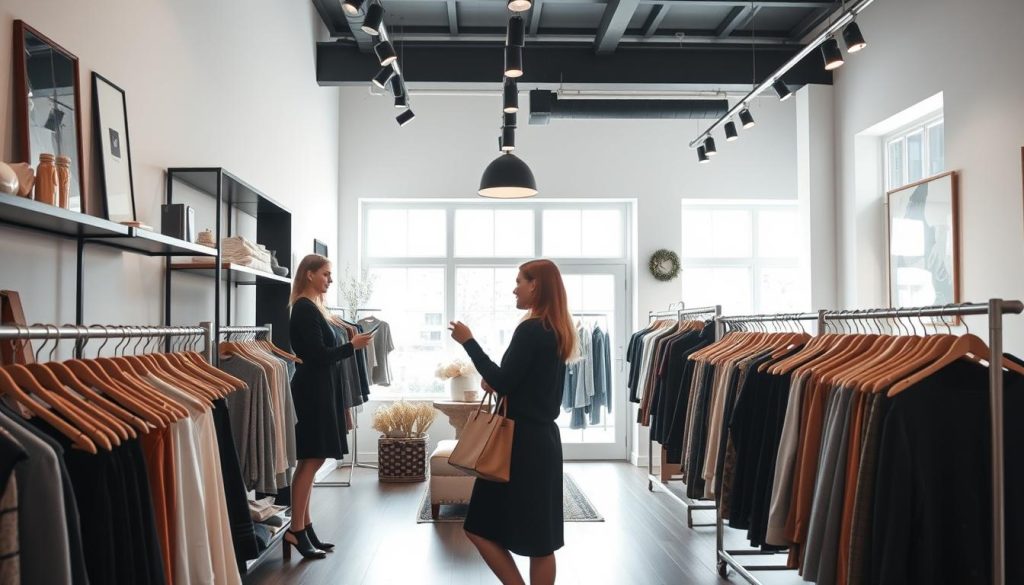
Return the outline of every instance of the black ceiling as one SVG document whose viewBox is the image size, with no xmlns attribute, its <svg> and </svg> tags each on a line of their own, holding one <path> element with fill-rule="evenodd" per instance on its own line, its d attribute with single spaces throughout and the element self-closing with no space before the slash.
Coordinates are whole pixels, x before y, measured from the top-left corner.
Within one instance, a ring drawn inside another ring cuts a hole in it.
<svg viewBox="0 0 1024 585">
<path fill-rule="evenodd" d="M 743 84 L 751 82 L 751 42 L 757 45 L 757 77 L 764 78 L 801 49 L 800 40 L 828 17 L 836 2 L 823 0 L 534 0 L 533 9 L 523 14 L 527 24 L 527 71 L 523 82 Z M 505 0 L 383 0 L 389 35 L 400 49 L 406 81 L 455 82 L 500 81 L 501 48 L 509 15 Z M 371 39 L 359 28 L 363 15 L 347 16 L 341 8 L 341 0 L 312 0 L 334 42 L 318 44 L 318 80 L 323 86 L 366 82 L 376 68 Z M 806 67 L 798 67 L 786 78 L 787 84 L 830 83 L 831 79 L 810 56 Z M 485 58 L 490 68 L 474 73 L 474 64 Z"/>
</svg>

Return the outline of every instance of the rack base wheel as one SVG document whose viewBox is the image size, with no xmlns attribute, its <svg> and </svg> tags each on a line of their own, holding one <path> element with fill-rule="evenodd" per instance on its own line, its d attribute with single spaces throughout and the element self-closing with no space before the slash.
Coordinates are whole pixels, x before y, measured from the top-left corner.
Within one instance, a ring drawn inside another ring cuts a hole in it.
<svg viewBox="0 0 1024 585">
<path fill-rule="evenodd" d="M 719 560 L 717 566 L 718 574 L 723 578 L 728 578 L 729 569 L 728 565 L 725 561 Z"/>
<path fill-rule="evenodd" d="M 654 481 L 649 480 L 648 483 L 648 490 L 652 492 L 654 491 L 653 482 Z"/>
</svg>

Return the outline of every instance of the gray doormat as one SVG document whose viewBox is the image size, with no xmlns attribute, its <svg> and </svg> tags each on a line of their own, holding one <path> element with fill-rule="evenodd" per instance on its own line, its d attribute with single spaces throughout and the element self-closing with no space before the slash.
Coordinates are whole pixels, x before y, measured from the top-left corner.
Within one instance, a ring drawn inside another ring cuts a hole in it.
<svg viewBox="0 0 1024 585">
<path fill-rule="evenodd" d="M 604 519 L 569 474 L 563 472 L 563 513 L 565 522 L 603 522 Z M 431 516 L 431 511 L 428 482 L 418 512 L 417 523 L 460 523 L 464 521 L 468 508 L 468 504 L 446 505 L 441 505 L 438 519 L 434 520 Z"/>
</svg>

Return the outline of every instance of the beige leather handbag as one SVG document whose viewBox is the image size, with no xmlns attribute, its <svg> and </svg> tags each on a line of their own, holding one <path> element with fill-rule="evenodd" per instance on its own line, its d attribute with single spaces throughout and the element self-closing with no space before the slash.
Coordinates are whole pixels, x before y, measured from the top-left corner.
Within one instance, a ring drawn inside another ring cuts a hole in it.
<svg viewBox="0 0 1024 585">
<path fill-rule="evenodd" d="M 476 477 L 494 482 L 505 483 L 509 481 L 512 444 L 514 432 L 514 421 L 507 418 L 507 397 L 500 397 L 491 411 L 491 394 L 487 393 L 481 401 L 478 409 L 470 414 L 460 438 L 449 459 L 450 464 Z"/>
</svg>

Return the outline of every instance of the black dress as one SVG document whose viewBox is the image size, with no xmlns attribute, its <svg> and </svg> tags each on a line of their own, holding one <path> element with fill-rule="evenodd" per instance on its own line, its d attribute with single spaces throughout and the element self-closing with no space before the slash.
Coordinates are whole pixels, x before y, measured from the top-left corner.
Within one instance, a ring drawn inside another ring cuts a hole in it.
<svg viewBox="0 0 1024 585">
<path fill-rule="evenodd" d="M 465 348 L 482 377 L 499 395 L 508 396 L 508 416 L 515 421 L 509 483 L 497 483 L 481 479 L 476 480 L 464 526 L 466 531 L 493 541 L 516 554 L 535 557 L 546 556 L 563 546 L 562 453 L 559 429 L 555 423 L 560 411 L 561 394 L 566 368 L 558 353 L 556 334 L 537 319 L 523 321 L 517 328 L 499 367 L 490 360 L 475 340 L 466 341 Z"/>
<path fill-rule="evenodd" d="M 331 327 L 316 305 L 308 299 L 300 298 L 292 308 L 289 327 L 292 350 L 303 362 L 296 365 L 296 370 L 291 382 L 291 387 L 297 419 L 295 431 L 296 439 L 296 454 L 298 459 L 342 458 L 345 451 L 345 424 L 339 417 L 341 399 L 334 367 L 338 362 L 353 355 L 353 347 L 350 342 L 340 346 Z"/>
</svg>

